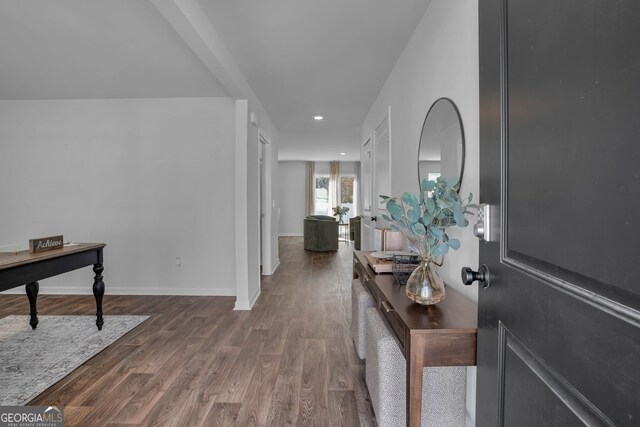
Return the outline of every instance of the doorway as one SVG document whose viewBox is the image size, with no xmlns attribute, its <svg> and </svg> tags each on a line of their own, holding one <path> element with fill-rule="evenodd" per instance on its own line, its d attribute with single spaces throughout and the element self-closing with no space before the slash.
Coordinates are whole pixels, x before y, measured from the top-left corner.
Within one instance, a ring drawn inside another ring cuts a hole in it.
<svg viewBox="0 0 640 427">
<path fill-rule="evenodd" d="M 362 193 L 362 204 L 361 245 L 363 250 L 381 250 L 381 242 L 375 240 L 379 234 L 375 230 L 378 225 L 380 214 L 385 208 L 381 203 L 380 194 L 389 195 L 391 191 L 391 149 L 390 126 L 390 106 L 387 114 L 379 123 L 377 127 L 372 131 L 370 137 L 362 144 L 361 153 Z"/>
</svg>

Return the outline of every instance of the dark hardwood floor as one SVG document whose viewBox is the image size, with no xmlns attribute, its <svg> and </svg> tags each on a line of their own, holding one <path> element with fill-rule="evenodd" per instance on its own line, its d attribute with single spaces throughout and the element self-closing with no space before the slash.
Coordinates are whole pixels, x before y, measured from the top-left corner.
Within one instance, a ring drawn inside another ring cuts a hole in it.
<svg viewBox="0 0 640 427">
<path fill-rule="evenodd" d="M 358 358 L 349 333 L 352 246 L 342 244 L 338 253 L 313 253 L 302 250 L 302 238 L 280 238 L 280 266 L 275 275 L 262 279 L 262 293 L 252 311 L 233 311 L 235 297 L 108 296 L 108 272 L 105 278 L 107 289 L 104 305 L 105 314 L 150 314 L 151 318 L 86 363 L 32 401 L 33 405 L 65 405 L 65 426 L 283 426 L 287 425 L 342 426 L 375 426 L 375 421 L 364 380 L 364 365 Z M 94 314 L 96 307 L 92 296 L 39 296 L 39 314 Z M 0 318 L 12 314 L 28 314 L 27 296 L 0 295 Z"/>
</svg>

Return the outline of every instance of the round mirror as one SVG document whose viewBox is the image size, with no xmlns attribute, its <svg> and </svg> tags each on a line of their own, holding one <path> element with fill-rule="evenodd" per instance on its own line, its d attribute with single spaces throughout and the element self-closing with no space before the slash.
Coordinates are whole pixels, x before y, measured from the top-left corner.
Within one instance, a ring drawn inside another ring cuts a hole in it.
<svg viewBox="0 0 640 427">
<path fill-rule="evenodd" d="M 453 101 L 447 98 L 440 98 L 433 103 L 428 112 L 424 122 L 420 138 L 418 158 L 418 172 L 419 186 L 423 179 L 434 180 L 439 176 L 446 178 L 458 176 L 461 185 L 464 171 L 465 153 L 464 132 L 461 118 L 458 110 Z"/>
</svg>

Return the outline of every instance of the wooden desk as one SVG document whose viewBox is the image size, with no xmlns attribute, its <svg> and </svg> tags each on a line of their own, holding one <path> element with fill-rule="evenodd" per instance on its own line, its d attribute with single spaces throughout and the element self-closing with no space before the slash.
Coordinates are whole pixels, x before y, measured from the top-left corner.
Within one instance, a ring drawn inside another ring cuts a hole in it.
<svg viewBox="0 0 640 427">
<path fill-rule="evenodd" d="M 393 332 L 407 362 L 406 383 L 407 426 L 416 427 L 421 425 L 423 367 L 444 366 L 476 366 L 477 332 L 477 305 L 450 287 L 446 287 L 446 298 L 436 305 L 426 306 L 416 304 L 406 296 L 405 287 L 398 285 L 391 274 L 375 274 L 368 264 L 363 251 L 354 251 L 353 268 L 354 278 L 358 277 L 374 299 L 376 307 Z"/>
<path fill-rule="evenodd" d="M 105 288 L 102 273 L 104 269 L 103 264 L 103 249 L 106 245 L 102 243 L 83 243 L 75 246 L 71 246 L 39 253 L 29 253 L 28 251 L 0 253 L 0 292 L 26 284 L 26 291 L 30 304 L 30 324 L 34 330 L 38 323 L 36 304 L 39 287 L 38 281 L 50 277 L 91 265 L 95 274 L 93 286 L 93 291 L 97 308 L 97 316 L 96 325 L 100 331 L 103 325 L 102 301 Z"/>
</svg>

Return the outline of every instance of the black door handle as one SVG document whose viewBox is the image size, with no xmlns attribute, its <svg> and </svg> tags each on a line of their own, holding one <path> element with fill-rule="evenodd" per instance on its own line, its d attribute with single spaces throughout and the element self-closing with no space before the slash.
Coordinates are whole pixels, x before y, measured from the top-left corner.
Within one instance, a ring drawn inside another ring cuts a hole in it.
<svg viewBox="0 0 640 427">
<path fill-rule="evenodd" d="M 490 287 L 490 274 L 489 270 L 487 266 L 482 264 L 477 272 L 468 267 L 463 267 L 461 271 L 461 277 L 463 285 L 471 285 L 474 281 L 478 281 L 484 288 Z"/>
<path fill-rule="evenodd" d="M 372 216 L 371 219 L 371 221 L 377 222 L 377 218 L 376 216 Z"/>
</svg>

